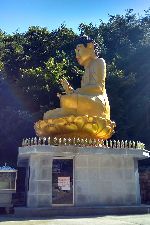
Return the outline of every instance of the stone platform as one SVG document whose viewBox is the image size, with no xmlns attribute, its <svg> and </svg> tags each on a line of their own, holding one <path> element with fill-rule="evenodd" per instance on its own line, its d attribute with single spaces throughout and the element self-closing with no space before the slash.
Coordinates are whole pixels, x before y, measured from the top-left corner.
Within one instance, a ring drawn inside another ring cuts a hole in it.
<svg viewBox="0 0 150 225">
<path fill-rule="evenodd" d="M 81 207 L 97 207 L 100 211 L 99 207 L 109 206 L 133 206 L 140 205 L 141 201 L 140 196 L 140 192 L 138 168 L 138 161 L 149 156 L 149 154 L 146 150 L 129 148 L 111 148 L 87 146 L 85 147 L 71 146 L 36 145 L 19 147 L 18 166 L 27 168 L 29 180 L 29 185 L 27 195 L 27 207 L 32 208 L 48 208 L 49 210 L 54 207 L 52 203 L 52 167 L 53 159 L 58 158 L 73 159 L 73 203 L 72 208 Z"/>
<path fill-rule="evenodd" d="M 16 207 L 14 213 L 15 217 L 40 217 L 60 216 L 89 216 L 111 215 L 124 215 L 143 214 L 150 214 L 150 205 L 143 205 L 139 206 L 115 206 L 87 207 L 63 207 L 39 208 L 32 208 L 20 207 Z"/>
</svg>

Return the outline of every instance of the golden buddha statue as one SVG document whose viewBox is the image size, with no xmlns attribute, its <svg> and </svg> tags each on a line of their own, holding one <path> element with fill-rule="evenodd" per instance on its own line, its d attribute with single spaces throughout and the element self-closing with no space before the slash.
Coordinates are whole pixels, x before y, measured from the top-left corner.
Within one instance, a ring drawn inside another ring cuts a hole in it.
<svg viewBox="0 0 150 225">
<path fill-rule="evenodd" d="M 75 51 L 78 63 L 84 67 L 85 71 L 82 77 L 81 84 L 81 88 L 74 90 L 65 78 L 61 79 L 61 83 L 65 91 L 65 95 L 57 94 L 60 99 L 60 108 L 55 109 L 47 111 L 44 115 L 43 120 L 39 121 L 35 124 L 35 128 L 37 135 L 42 136 L 75 137 L 79 136 L 84 138 L 89 137 L 99 139 L 107 139 L 112 135 L 114 131 L 115 123 L 110 120 L 110 108 L 108 99 L 105 87 L 106 71 L 106 64 L 104 59 L 96 57 L 94 41 L 84 36 L 79 38 L 77 42 Z"/>
</svg>

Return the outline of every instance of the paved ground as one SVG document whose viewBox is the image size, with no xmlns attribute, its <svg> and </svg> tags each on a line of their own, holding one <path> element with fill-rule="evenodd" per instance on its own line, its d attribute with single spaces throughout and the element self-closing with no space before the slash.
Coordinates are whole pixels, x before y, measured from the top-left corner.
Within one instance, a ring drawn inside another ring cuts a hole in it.
<svg viewBox="0 0 150 225">
<path fill-rule="evenodd" d="M 113 216 L 90 217 L 73 217 L 65 218 L 67 217 L 55 218 L 46 218 L 48 219 L 40 218 L 15 218 L 14 216 L 10 216 L 0 215 L 0 225 L 150 225 L 150 214 L 144 214 L 146 215 L 141 215 Z"/>
</svg>

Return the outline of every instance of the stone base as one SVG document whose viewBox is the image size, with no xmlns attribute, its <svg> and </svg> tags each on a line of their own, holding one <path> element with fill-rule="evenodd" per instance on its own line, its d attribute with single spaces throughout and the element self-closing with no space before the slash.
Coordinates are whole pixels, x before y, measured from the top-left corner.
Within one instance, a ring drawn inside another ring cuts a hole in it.
<svg viewBox="0 0 150 225">
<path fill-rule="evenodd" d="M 150 212 L 150 205 L 142 205 L 140 206 L 117 206 L 95 207 L 66 207 L 40 208 L 33 208 L 19 207 L 15 208 L 15 217 L 26 217 L 24 216 L 31 217 L 40 217 L 59 216 L 85 216 L 98 215 L 96 216 L 105 215 L 122 215 L 145 214 L 149 214 Z"/>
<path fill-rule="evenodd" d="M 76 207 L 83 206 L 87 207 L 104 206 L 126 206 L 139 205 L 141 201 L 140 200 L 139 173 L 138 175 L 138 160 L 144 158 L 145 152 L 144 150 L 130 149 L 118 149 L 94 147 L 61 146 L 27 146 L 19 148 L 18 166 L 23 166 L 26 161 L 26 167 L 31 169 L 30 170 L 29 189 L 27 195 L 27 207 L 37 208 L 42 207 L 52 207 L 52 162 L 56 157 L 69 159 L 73 159 L 74 167 L 74 200 L 73 205 Z"/>
</svg>

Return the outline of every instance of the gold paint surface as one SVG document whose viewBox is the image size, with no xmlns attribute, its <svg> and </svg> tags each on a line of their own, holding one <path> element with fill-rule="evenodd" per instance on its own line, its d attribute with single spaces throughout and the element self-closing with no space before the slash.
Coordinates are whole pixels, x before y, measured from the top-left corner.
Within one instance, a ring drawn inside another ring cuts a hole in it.
<svg viewBox="0 0 150 225">
<path fill-rule="evenodd" d="M 48 137 L 50 136 L 55 137 L 53 136 L 60 137 L 77 137 L 84 138 L 89 137 L 97 139 L 102 139 L 104 140 L 110 138 L 111 136 L 114 132 L 115 123 L 101 117 L 92 117 L 92 118 L 88 116 L 75 116 L 71 115 L 71 116 L 61 118 L 61 120 L 55 119 L 39 120 L 41 121 L 36 122 L 34 127 L 37 135 L 41 137 Z M 62 122 L 63 120 L 63 124 L 62 126 Z"/>
<path fill-rule="evenodd" d="M 81 83 L 81 87 L 75 90 L 71 86 L 68 81 L 64 78 L 60 80 L 61 83 L 65 91 L 65 95 L 58 94 L 57 96 L 60 98 L 60 108 L 55 108 L 57 109 L 47 111 L 44 115 L 43 120 L 38 121 L 34 126 L 36 133 L 39 137 L 47 137 L 51 136 L 62 137 L 77 137 L 86 138 L 86 137 L 106 140 L 111 137 L 114 132 L 115 122 L 110 121 L 110 106 L 105 87 L 106 71 L 106 64 L 104 58 L 97 58 L 94 49 L 94 42 L 89 42 L 86 47 L 82 44 L 78 44 L 75 51 L 77 60 L 80 65 L 84 66 L 85 71 L 82 77 Z"/>
</svg>

